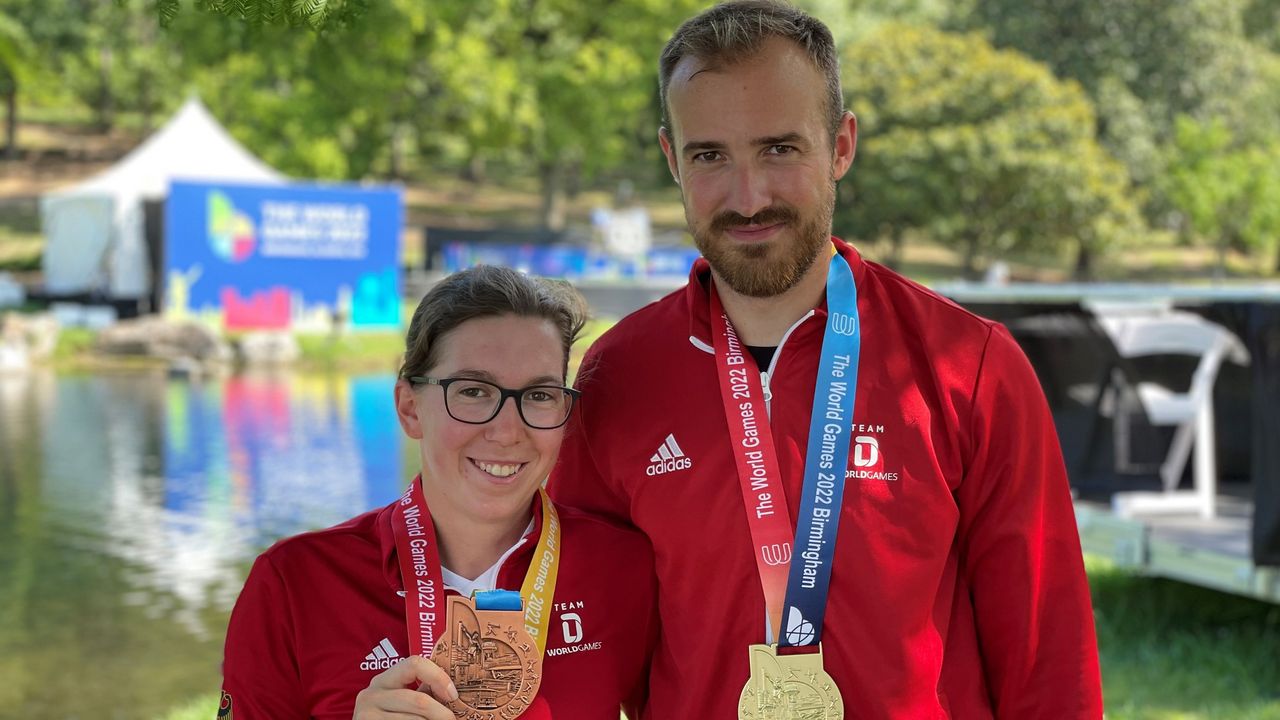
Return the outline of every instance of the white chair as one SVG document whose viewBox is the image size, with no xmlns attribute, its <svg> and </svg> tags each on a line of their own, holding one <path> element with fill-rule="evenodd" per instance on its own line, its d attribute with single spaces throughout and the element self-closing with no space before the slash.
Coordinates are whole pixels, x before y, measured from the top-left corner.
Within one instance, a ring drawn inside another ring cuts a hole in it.
<svg viewBox="0 0 1280 720">
<path fill-rule="evenodd" d="M 1123 393 L 1135 399 L 1151 424 L 1175 428 L 1170 448 L 1159 469 L 1164 492 L 1124 492 L 1113 495 L 1113 509 L 1122 517 L 1154 512 L 1195 513 L 1209 519 L 1216 515 L 1216 491 L 1217 479 L 1213 406 L 1213 389 L 1222 360 L 1229 358 L 1241 364 L 1249 363 L 1248 353 L 1236 336 L 1221 326 L 1188 312 L 1167 311 L 1140 314 L 1099 313 L 1099 323 L 1112 340 L 1120 357 L 1129 359 L 1157 355 L 1185 355 L 1199 359 L 1186 392 L 1176 391 L 1156 382 L 1130 377 L 1118 371 L 1117 402 L 1113 403 L 1117 466 L 1128 464 L 1129 440 L 1129 414 L 1118 400 Z M 1193 445 L 1195 449 L 1192 491 L 1178 491 L 1178 486 Z"/>
</svg>

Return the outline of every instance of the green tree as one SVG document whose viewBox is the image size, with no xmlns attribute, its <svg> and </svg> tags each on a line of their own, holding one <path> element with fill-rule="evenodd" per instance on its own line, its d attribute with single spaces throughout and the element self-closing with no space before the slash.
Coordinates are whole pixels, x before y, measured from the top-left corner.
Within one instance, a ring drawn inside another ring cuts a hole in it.
<svg viewBox="0 0 1280 720">
<path fill-rule="evenodd" d="M 575 178 L 609 171 L 635 156 L 638 136 L 650 146 L 656 129 L 653 76 L 659 49 L 675 25 L 702 3 L 691 0 L 636 0 L 611 6 L 607 12 L 573 0 L 444 0 L 430 4 L 401 0 L 370 4 L 355 20 L 317 34 L 280 26 L 279 17 L 261 9 L 274 0 L 247 1 L 248 11 L 227 12 L 242 28 L 211 39 L 207 13 L 177 12 L 170 23 L 169 36 L 182 39 L 185 63 L 212 108 L 251 148 L 287 171 L 336 178 L 395 172 L 413 157 L 432 157 L 459 164 L 492 159 L 541 179 L 544 224 L 556 228 L 563 220 L 563 201 Z"/>
<path fill-rule="evenodd" d="M 656 60 L 669 33 L 701 3 L 693 0 L 635 0 L 610 6 L 608 11 L 573 0 L 482 0 L 439 4 L 430 64 L 439 70 L 448 115 L 460 125 L 468 153 L 475 155 L 516 155 L 535 168 L 541 182 L 543 224 L 556 228 L 563 223 L 563 200 L 574 176 L 610 169 L 627 157 L 638 135 L 654 138 L 658 117 L 652 112 Z"/>
<path fill-rule="evenodd" d="M 6 115 L 4 155 L 13 156 L 17 149 L 16 133 L 18 118 L 18 109 L 17 100 L 19 87 L 35 73 L 35 54 L 29 37 L 21 24 L 8 15 L 0 14 L 0 95 L 4 100 Z"/>
<path fill-rule="evenodd" d="M 412 130 L 418 124 L 427 129 L 439 118 L 430 99 L 434 74 L 424 61 L 430 18 L 426 4 L 407 0 L 389 0 L 373 7 L 350 27 L 323 33 L 280 25 L 246 23 L 237 19 L 209 13 L 178 13 L 163 34 L 183 48 L 181 73 L 232 133 L 266 161 L 293 175 L 333 179 L 402 176 L 408 158 L 419 151 Z"/>
<path fill-rule="evenodd" d="M 1280 78 L 1275 55 L 1246 35 L 1246 24 L 1270 18 L 1273 24 L 1253 27 L 1252 34 L 1262 43 L 1276 20 L 1276 0 L 1123 0 L 974 0 L 964 25 L 989 32 L 995 45 L 1018 50 L 1047 64 L 1058 77 L 1079 80 L 1096 104 L 1101 144 L 1127 165 L 1132 179 L 1142 185 L 1155 184 L 1167 154 L 1156 150 L 1172 139 L 1176 117 L 1186 114 L 1204 122 L 1216 117 L 1226 123 L 1236 138 L 1268 143 L 1280 121 Z"/>
<path fill-rule="evenodd" d="M 1186 219 L 1185 228 L 1190 234 L 1214 243 L 1219 255 L 1218 275 L 1225 274 L 1225 254 L 1230 245 L 1264 254 L 1280 246 L 1280 144 L 1237 146 L 1227 125 L 1220 121 L 1199 123 L 1186 115 L 1177 119 L 1175 138 L 1169 153 L 1168 171 L 1162 181 L 1164 191 L 1175 207 Z M 1280 271 L 1280 252 L 1277 252 L 1275 268 Z"/>
<path fill-rule="evenodd" d="M 957 35 L 926 28 L 890 24 L 848 49 L 844 58 L 844 82 L 849 104 L 860 119 L 860 156 L 846 186 L 838 223 L 861 238 L 889 237 L 899 254 L 905 231 L 918 230 L 961 246 L 965 271 L 973 275 L 980 255 L 1018 249 L 1058 249 L 1069 243 L 1076 251 L 1077 273 L 1087 276 L 1094 256 L 1138 223 L 1124 169 L 1096 144 L 1093 110 L 1078 84 L 1060 82 L 1043 66 L 1015 52 L 996 50 L 978 34 Z"/>
<path fill-rule="evenodd" d="M 156 114 L 170 108 L 170 98 L 178 94 L 180 79 L 175 72 L 179 62 L 179 47 L 161 34 L 150 1 L 139 0 L 0 0 L 0 13 L 14 19 L 28 33 L 41 82 L 27 82 L 26 102 L 65 109 L 89 108 L 101 128 L 112 128 L 120 112 L 138 115 L 146 128 L 153 124 Z"/>
<path fill-rule="evenodd" d="M 180 95 L 180 77 L 173 72 L 180 64 L 180 47 L 172 38 L 163 36 L 148 3 L 141 0 L 94 0 L 88 3 L 83 49 L 68 59 L 67 78 L 84 103 L 93 109 L 98 125 L 105 129 L 115 126 L 119 113 L 137 114 L 145 131 L 151 129 L 157 121 L 157 115 L 171 106 L 175 97 Z"/>
<path fill-rule="evenodd" d="M 1250 39 L 1261 44 L 1273 52 L 1280 52 L 1280 0 L 1252 0 L 1246 7 L 1244 17 L 1244 27 Z"/>
<path fill-rule="evenodd" d="M 346 27 L 361 20 L 370 7 L 370 0 L 199 0 L 197 4 L 201 10 L 219 14 L 258 25 L 273 25 L 304 26 L 317 30 Z M 173 22 L 180 14 L 181 0 L 153 0 L 155 12 L 166 25 Z"/>
</svg>

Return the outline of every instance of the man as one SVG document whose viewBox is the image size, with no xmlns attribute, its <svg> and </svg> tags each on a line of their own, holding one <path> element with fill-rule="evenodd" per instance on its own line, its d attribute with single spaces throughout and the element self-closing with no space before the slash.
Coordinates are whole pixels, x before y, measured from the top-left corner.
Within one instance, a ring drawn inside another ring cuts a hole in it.
<svg viewBox="0 0 1280 720">
<path fill-rule="evenodd" d="M 782 717 L 788 704 L 816 717 L 883 718 L 1100 718 L 1101 694 L 1090 602 L 1060 449 L 1035 375 L 1006 330 L 859 256 L 855 249 L 830 235 L 836 184 L 855 158 L 856 120 L 842 109 L 836 53 L 827 27 L 797 10 L 768 0 L 749 0 L 716 6 L 679 27 L 662 54 L 660 73 L 664 124 L 658 139 L 682 195 L 689 227 L 702 254 L 686 287 L 622 320 L 590 349 L 578 377 L 583 395 L 550 487 L 557 500 L 623 519 L 647 533 L 655 548 L 663 636 L 650 668 L 650 718 Z M 776 641 L 789 648 L 747 648 Z"/>
</svg>

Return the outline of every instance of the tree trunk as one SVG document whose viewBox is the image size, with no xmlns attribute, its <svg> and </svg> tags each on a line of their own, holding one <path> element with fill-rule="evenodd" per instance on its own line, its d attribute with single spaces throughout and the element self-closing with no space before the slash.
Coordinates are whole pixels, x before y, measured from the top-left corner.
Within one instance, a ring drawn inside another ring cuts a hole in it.
<svg viewBox="0 0 1280 720">
<path fill-rule="evenodd" d="M 484 156 L 477 152 L 471 155 L 466 165 L 463 169 L 462 178 L 466 181 L 473 184 L 478 184 L 483 183 L 486 179 L 486 162 Z"/>
<path fill-rule="evenodd" d="M 408 142 L 409 130 L 408 125 L 396 122 L 389 135 L 389 173 L 391 178 L 401 181 L 405 176 L 405 166 L 406 146 Z"/>
<path fill-rule="evenodd" d="M 16 133 L 17 127 L 17 83 L 15 79 L 7 85 L 5 96 L 6 115 L 4 157 L 9 158 L 16 157 L 17 153 Z"/>
<path fill-rule="evenodd" d="M 1081 240 L 1078 247 L 1073 277 L 1077 281 L 1084 281 L 1091 280 L 1093 275 L 1092 269 L 1093 261 L 1092 253 L 1087 243 Z"/>
<path fill-rule="evenodd" d="M 963 264 L 962 268 L 964 277 L 970 280 L 974 280 L 978 279 L 976 263 L 978 252 L 978 237 L 970 235 L 963 240 L 964 247 Z"/>
<path fill-rule="evenodd" d="M 149 73 L 144 73 L 142 79 L 140 89 L 140 106 L 142 111 L 143 127 L 145 133 L 149 135 L 153 129 L 153 121 L 154 117 L 153 100 L 151 92 L 153 79 Z"/>
<path fill-rule="evenodd" d="M 158 102 L 153 92 L 154 84 L 157 80 L 151 64 L 147 63 L 143 67 L 140 79 L 139 95 L 145 133 L 150 134 L 153 128 L 154 117 Z M 141 45 L 149 49 L 154 48 L 157 43 L 156 32 L 158 25 L 153 18 L 141 14 L 137 16 L 138 24 L 138 31 Z"/>
<path fill-rule="evenodd" d="M 104 131 L 111 129 L 114 119 L 114 97 L 111 85 L 111 71 L 113 60 L 112 50 L 108 47 L 103 47 L 100 54 L 101 62 L 100 73 L 101 91 L 97 105 L 97 120 L 100 129 Z"/>
<path fill-rule="evenodd" d="M 559 162 L 543 162 L 540 167 L 541 188 L 542 194 L 541 217 L 542 226 L 547 229 L 558 231 L 564 228 L 565 222 L 564 169 Z"/>
<path fill-rule="evenodd" d="M 581 191 L 582 181 L 581 163 L 576 161 L 569 165 L 565 172 L 565 193 L 568 199 L 576 199 Z"/>
<path fill-rule="evenodd" d="M 905 240 L 903 231 L 898 227 L 891 229 L 890 240 L 890 251 L 886 263 L 889 268 L 896 271 L 900 269 L 902 265 L 903 259 Z"/>
</svg>

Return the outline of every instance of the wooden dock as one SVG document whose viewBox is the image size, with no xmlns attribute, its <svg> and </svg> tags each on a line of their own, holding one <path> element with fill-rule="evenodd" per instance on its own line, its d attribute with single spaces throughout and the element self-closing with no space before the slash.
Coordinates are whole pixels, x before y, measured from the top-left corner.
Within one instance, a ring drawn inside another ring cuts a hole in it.
<svg viewBox="0 0 1280 720">
<path fill-rule="evenodd" d="M 1118 565 L 1147 575 L 1167 578 L 1280 604 L 1280 567 L 1261 567 L 1253 563 L 1249 546 L 1253 504 L 1241 498 L 1219 497 L 1219 515 L 1209 520 L 1192 515 L 1147 515 L 1129 518 L 1117 517 L 1105 503 L 1078 500 L 1075 504 L 1078 527 L 1085 552 L 1108 558 Z"/>
</svg>

